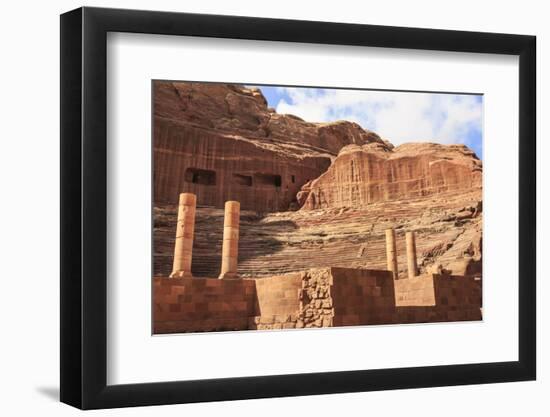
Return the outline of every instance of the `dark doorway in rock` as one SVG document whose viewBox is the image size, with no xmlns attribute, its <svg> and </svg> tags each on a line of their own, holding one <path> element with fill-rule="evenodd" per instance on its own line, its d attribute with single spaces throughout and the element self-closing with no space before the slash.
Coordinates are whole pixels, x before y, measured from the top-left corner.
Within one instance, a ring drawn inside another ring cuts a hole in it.
<svg viewBox="0 0 550 417">
<path fill-rule="evenodd" d="M 254 181 L 256 185 L 263 186 L 271 186 L 280 187 L 282 182 L 281 180 L 281 176 L 280 175 L 270 174 L 256 173 L 254 176 Z"/>
<path fill-rule="evenodd" d="M 195 168 L 188 168 L 185 172 L 185 181 L 187 182 L 204 185 L 216 185 L 216 172 L 211 170 L 207 170 Z"/>
<path fill-rule="evenodd" d="M 252 186 L 252 176 L 240 174 L 233 174 L 233 182 L 239 185 L 248 186 Z"/>
</svg>

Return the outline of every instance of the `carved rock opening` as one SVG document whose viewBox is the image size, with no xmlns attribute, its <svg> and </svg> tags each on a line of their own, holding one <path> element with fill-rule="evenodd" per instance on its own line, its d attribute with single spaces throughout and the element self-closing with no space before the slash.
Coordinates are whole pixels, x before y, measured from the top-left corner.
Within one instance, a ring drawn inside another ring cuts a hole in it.
<svg viewBox="0 0 550 417">
<path fill-rule="evenodd" d="M 216 185 L 216 171 L 194 168 L 187 168 L 185 172 L 185 181 L 191 183 L 199 184 L 204 185 Z"/>
<path fill-rule="evenodd" d="M 246 186 L 252 186 L 252 176 L 240 174 L 233 174 L 233 182 L 236 184 Z"/>
<path fill-rule="evenodd" d="M 280 175 L 270 174 L 256 173 L 254 176 L 254 180 L 256 185 L 263 186 L 269 186 L 280 187 L 282 182 L 281 177 Z"/>
</svg>

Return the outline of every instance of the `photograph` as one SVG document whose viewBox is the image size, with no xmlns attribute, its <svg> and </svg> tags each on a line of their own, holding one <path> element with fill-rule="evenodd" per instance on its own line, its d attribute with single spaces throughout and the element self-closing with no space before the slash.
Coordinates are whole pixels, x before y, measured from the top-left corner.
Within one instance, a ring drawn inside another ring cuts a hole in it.
<svg viewBox="0 0 550 417">
<path fill-rule="evenodd" d="M 483 164 L 483 94 L 472 92 L 446 92 L 378 90 L 306 86 L 262 85 L 174 80 L 152 80 L 152 253 L 152 334 L 167 334 L 230 331 L 326 328 L 345 326 L 391 325 L 482 320 Z"/>
<path fill-rule="evenodd" d="M 94 417 L 131 416 L 298 417 L 337 417 L 341 413 L 409 417 L 541 416 L 549 413 L 550 361 L 543 358 L 550 345 L 549 279 L 541 278 L 550 246 L 550 162 L 550 118 L 542 117 L 541 104 L 550 112 L 550 25 L 542 2 L 527 0 L 497 8 L 489 2 L 466 0 L 451 5 L 435 0 L 375 2 L 312 2 L 102 0 L 49 2 L 29 1 L 4 4 L 2 86 L 2 223 L 2 390 L 0 416 L 78 416 L 91 409 Z"/>
</svg>

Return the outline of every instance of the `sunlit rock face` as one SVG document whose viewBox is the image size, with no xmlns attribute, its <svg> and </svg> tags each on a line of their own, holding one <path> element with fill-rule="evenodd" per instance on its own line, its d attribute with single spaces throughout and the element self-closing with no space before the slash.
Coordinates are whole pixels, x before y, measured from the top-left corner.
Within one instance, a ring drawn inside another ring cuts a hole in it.
<svg viewBox="0 0 550 417">
<path fill-rule="evenodd" d="M 324 173 L 342 147 L 351 144 L 377 143 L 381 146 L 388 146 L 378 135 L 363 129 L 355 123 L 343 121 L 331 123 L 310 123 L 292 115 L 281 115 L 268 108 L 265 99 L 259 90 L 236 85 L 175 82 L 154 82 L 154 198 L 156 202 L 176 203 L 180 192 L 191 192 L 197 194 L 198 204 L 222 208 L 226 200 L 239 200 L 242 208 L 265 212 L 280 211 L 297 208 L 296 195 L 303 185 Z"/>
<path fill-rule="evenodd" d="M 268 107 L 265 99 L 259 90 L 233 85 L 172 82 L 154 82 L 154 275 L 169 275 L 172 267 L 178 196 L 182 191 L 197 194 L 197 204 L 192 266 L 193 277 L 218 277 L 221 263 L 225 201 L 235 200 L 241 203 L 238 273 L 243 277 L 266 277 L 318 267 L 334 267 L 386 269 L 385 229 L 391 227 L 396 229 L 399 275 L 406 275 L 405 231 L 415 231 L 420 272 L 481 275 L 482 243 L 482 163 L 467 147 L 460 145 L 441 145 L 429 143 L 412 143 L 395 147 L 389 142 L 351 122 L 311 123 L 291 115 L 281 115 Z"/>
<path fill-rule="evenodd" d="M 323 208 L 348 207 L 361 207 L 378 202 L 415 198 L 482 188 L 482 163 L 465 145 L 443 145 L 431 143 L 409 143 L 390 149 L 377 143 L 361 146 L 350 145 L 343 148 L 328 170 L 318 178 L 303 186 L 299 194 L 298 200 L 303 209 L 309 210 Z"/>
</svg>

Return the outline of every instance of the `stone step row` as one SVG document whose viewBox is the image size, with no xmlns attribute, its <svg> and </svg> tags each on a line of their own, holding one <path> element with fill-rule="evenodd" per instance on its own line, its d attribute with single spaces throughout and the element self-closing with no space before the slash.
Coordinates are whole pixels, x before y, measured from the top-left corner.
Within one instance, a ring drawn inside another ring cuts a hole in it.
<svg viewBox="0 0 550 417">
<path fill-rule="evenodd" d="M 238 272 L 244 276 L 268 276 L 320 266 L 362 267 L 385 269 L 386 259 L 384 229 L 394 226 L 397 234 L 398 267 L 401 272 L 406 270 L 404 230 L 416 230 L 418 261 L 420 268 L 439 260 L 445 263 L 452 263 L 471 250 L 472 241 L 480 230 L 481 216 L 468 218 L 471 208 L 476 206 L 480 196 L 476 193 L 455 196 L 448 196 L 443 199 L 429 199 L 372 205 L 364 209 L 323 210 L 274 213 L 263 216 L 253 212 L 241 211 Z M 216 277 L 220 272 L 224 210 L 198 206 L 196 213 L 192 266 L 193 275 L 199 277 Z M 176 219 L 176 206 L 157 206 L 155 210 L 154 251 L 154 275 L 165 275 L 171 273 Z"/>
</svg>

